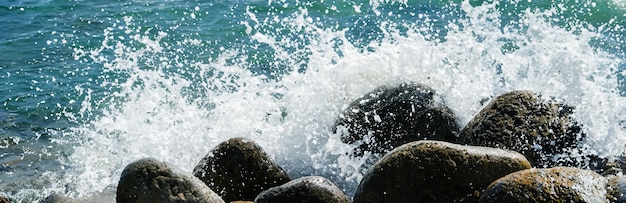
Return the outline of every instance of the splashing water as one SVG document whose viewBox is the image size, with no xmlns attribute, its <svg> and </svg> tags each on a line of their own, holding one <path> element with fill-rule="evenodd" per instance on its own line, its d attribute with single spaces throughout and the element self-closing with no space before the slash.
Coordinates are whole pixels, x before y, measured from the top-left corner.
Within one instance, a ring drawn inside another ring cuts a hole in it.
<svg viewBox="0 0 626 203">
<path fill-rule="evenodd" d="M 459 117 L 459 124 L 464 125 L 483 107 L 482 101 L 511 90 L 532 90 L 545 96 L 559 98 L 576 109 L 574 115 L 584 126 L 592 152 L 604 156 L 622 153 L 626 142 L 625 131 L 626 99 L 620 95 L 624 73 L 623 42 L 611 41 L 625 32 L 619 17 L 598 26 L 572 21 L 563 23 L 563 11 L 556 6 L 549 9 L 530 8 L 503 12 L 506 3 L 494 2 L 482 4 L 466 1 L 451 4 L 438 11 L 427 10 L 436 3 L 414 5 L 406 1 L 370 1 L 366 3 L 295 3 L 270 1 L 266 4 L 253 3 L 242 8 L 232 6 L 225 16 L 241 15 L 242 20 L 236 24 L 234 32 L 242 35 L 235 39 L 219 38 L 211 41 L 185 26 L 152 26 L 139 16 L 126 15 L 102 31 L 101 43 L 88 47 L 73 47 L 73 58 L 81 64 L 101 68 L 101 75 L 93 81 L 96 85 L 77 85 L 73 88 L 81 95 L 80 111 L 66 115 L 77 125 L 59 133 L 57 141 L 73 148 L 62 163 L 69 168 L 62 172 L 44 174 L 51 183 L 43 193 L 59 192 L 76 197 L 88 196 L 116 185 L 122 170 L 127 164 L 140 158 L 151 157 L 171 163 L 189 171 L 213 147 L 232 137 L 244 137 L 254 140 L 294 177 L 320 175 L 329 178 L 349 195 L 353 194 L 364 172 L 365 158 L 348 157 L 352 147 L 341 142 L 332 130 L 336 117 L 350 102 L 380 85 L 391 85 L 409 81 L 425 84 L 436 90 Z M 206 22 L 200 7 L 193 7 L 183 15 L 187 23 Z M 334 22 L 328 16 L 346 20 Z M 223 39 L 240 43 L 221 43 Z M 350 19 L 352 15 L 363 15 L 356 19 Z M 612 1 L 619 6 L 624 4 L 620 1 Z M 600 47 L 596 44 L 612 44 Z"/>
</svg>

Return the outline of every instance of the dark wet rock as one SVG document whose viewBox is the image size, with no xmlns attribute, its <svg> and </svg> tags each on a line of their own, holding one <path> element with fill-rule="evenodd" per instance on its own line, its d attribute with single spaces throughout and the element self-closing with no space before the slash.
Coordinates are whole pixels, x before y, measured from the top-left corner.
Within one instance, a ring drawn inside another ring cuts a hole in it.
<svg viewBox="0 0 626 203">
<path fill-rule="evenodd" d="M 272 187 L 281 185 L 290 181 L 291 179 L 286 172 L 273 161 L 262 149 L 262 148 L 252 141 L 244 138 L 234 138 L 222 143 L 210 151 L 198 164 L 194 169 L 194 175 L 203 181 L 212 189 L 217 192 L 227 202 L 240 200 L 251 201 L 255 199 L 257 195 L 263 191 Z"/>
<path fill-rule="evenodd" d="M 531 168 L 530 164 L 523 155 L 513 151 L 485 147 L 465 146 L 439 141 L 417 141 L 400 146 L 386 155 L 373 166 L 366 174 L 359 186 L 354 198 L 354 203 L 379 202 L 475 202 L 482 190 L 495 180 L 513 172 Z"/>
<path fill-rule="evenodd" d="M 340 133 L 342 142 L 358 146 L 355 152 L 356 155 L 361 155 L 367 152 L 382 155 L 396 147 L 409 142 L 428 139 L 455 142 L 460 128 L 456 122 L 456 117 L 450 109 L 445 106 L 433 89 L 424 85 L 412 83 L 403 83 L 395 87 L 381 86 L 351 103 L 347 109 L 341 113 L 335 125 L 335 132 Z"/>
<path fill-rule="evenodd" d="M 116 202 L 120 203 L 155 202 L 166 202 L 223 203 L 224 201 L 215 193 L 201 181 L 192 175 L 183 171 L 178 168 L 167 163 L 158 161 L 154 159 L 147 158 L 139 160 L 128 165 L 122 172 L 116 194 Z"/>
<path fill-rule="evenodd" d="M 255 199 L 255 203 L 295 203 L 299 202 L 304 203 L 351 203 L 350 199 L 338 188 L 331 182 L 325 178 L 318 176 L 307 176 L 289 182 L 280 186 L 271 188 L 263 192 Z"/>
<path fill-rule="evenodd" d="M 581 130 L 581 126 L 571 116 L 573 108 L 554 102 L 545 101 L 540 96 L 528 91 L 513 91 L 499 96 L 494 99 L 475 116 L 465 127 L 460 134 L 458 143 L 471 145 L 492 147 L 513 150 L 524 154 L 534 167 L 550 167 L 559 165 L 570 166 L 585 166 L 585 160 L 589 162 L 588 157 L 573 155 L 580 153 L 579 144 L 585 137 Z"/>
<path fill-rule="evenodd" d="M 621 176 L 613 176 L 606 178 L 608 179 L 607 188 L 606 186 L 607 194 L 607 198 L 609 202 L 616 203 L 626 203 L 626 177 L 619 175 Z"/>
<path fill-rule="evenodd" d="M 11 203 L 11 201 L 7 198 L 0 196 L 0 203 Z"/>
<path fill-rule="evenodd" d="M 532 169 L 515 172 L 493 182 L 482 194 L 479 202 L 484 203 L 519 202 L 607 202 L 605 189 L 606 179 L 600 175 L 590 170 L 586 170 L 570 167 L 554 167 L 556 168 L 538 169 Z"/>
<path fill-rule="evenodd" d="M 593 170 L 596 171 L 601 171 L 602 176 L 608 176 L 613 175 L 624 174 L 624 170 L 626 167 L 626 154 L 620 154 L 622 155 L 611 156 L 607 158 L 605 163 L 602 168 L 599 168 L 602 170 Z"/>
</svg>

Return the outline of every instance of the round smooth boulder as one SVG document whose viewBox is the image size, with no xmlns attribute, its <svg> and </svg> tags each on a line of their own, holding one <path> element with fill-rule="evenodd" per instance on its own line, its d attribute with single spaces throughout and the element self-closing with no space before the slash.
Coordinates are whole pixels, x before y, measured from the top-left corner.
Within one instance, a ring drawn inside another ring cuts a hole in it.
<svg viewBox="0 0 626 203">
<path fill-rule="evenodd" d="M 400 146 L 386 155 L 373 166 L 366 174 L 359 185 L 354 198 L 354 203 L 385 202 L 475 202 L 481 192 L 492 182 L 512 172 L 531 168 L 530 163 L 523 155 L 513 151 L 492 148 L 460 145 L 439 141 L 417 141 Z"/>
<path fill-rule="evenodd" d="M 574 109 L 559 103 L 545 101 L 538 95 L 529 91 L 514 91 L 500 95 L 494 99 L 477 114 L 465 127 L 460 134 L 458 143 L 463 144 L 507 149 L 519 152 L 526 156 L 533 166 L 542 168 L 562 165 L 567 166 L 582 166 L 584 157 L 571 155 L 579 152 L 579 143 L 585 136 L 581 131 L 581 125 L 570 116 Z"/>
<path fill-rule="evenodd" d="M 212 203 L 223 203 L 224 201 L 215 193 L 201 181 L 192 175 L 170 164 L 150 158 L 146 158 L 134 162 L 126 166 L 122 173 L 117 187 L 116 196 L 116 202 L 121 203 L 158 202 L 165 203 L 175 202 Z"/>
<path fill-rule="evenodd" d="M 192 173 L 215 191 L 227 202 L 236 201 L 253 201 L 259 193 L 269 188 L 281 185 L 290 181 L 290 176 L 264 152 L 261 147 L 251 140 L 243 138 L 233 138 L 220 144 L 209 152 L 196 166 Z"/>
<path fill-rule="evenodd" d="M 325 178 L 318 176 L 307 176 L 289 182 L 280 186 L 271 188 L 263 192 L 255 199 L 255 203 L 294 203 L 298 202 L 305 203 L 351 203 L 350 199 L 337 187 L 331 182 Z"/>
<path fill-rule="evenodd" d="M 459 128 L 455 115 L 442 101 L 430 87 L 414 83 L 403 83 L 394 87 L 383 85 L 351 103 L 347 109 L 340 114 L 335 126 L 335 132 L 340 134 L 341 139 L 344 143 L 356 145 L 355 154 L 359 156 L 369 152 L 379 155 L 383 155 L 394 148 L 409 142 L 427 139 L 454 142 L 458 135 Z"/>
<path fill-rule="evenodd" d="M 481 203 L 490 203 L 509 202 L 513 203 L 532 202 L 574 202 L 578 203 L 589 202 L 607 202 L 605 189 L 606 179 L 600 175 L 590 170 L 586 170 L 570 167 L 554 167 L 556 168 L 538 169 L 532 169 L 515 172 L 495 181 L 483 192 L 479 201 Z"/>
</svg>

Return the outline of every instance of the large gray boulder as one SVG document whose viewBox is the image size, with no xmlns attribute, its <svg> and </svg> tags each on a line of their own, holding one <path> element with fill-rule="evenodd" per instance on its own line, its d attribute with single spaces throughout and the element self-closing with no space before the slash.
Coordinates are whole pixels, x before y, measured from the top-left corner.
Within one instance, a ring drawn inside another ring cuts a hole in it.
<svg viewBox="0 0 626 203">
<path fill-rule="evenodd" d="M 335 132 L 339 133 L 343 142 L 356 145 L 355 155 L 361 155 L 368 151 L 381 156 L 396 147 L 409 142 L 428 139 L 454 142 L 458 135 L 459 128 L 455 115 L 442 101 L 432 88 L 423 85 L 414 83 L 403 83 L 397 86 L 392 87 L 384 85 L 377 88 L 371 92 L 352 102 L 347 109 L 340 114 L 335 126 Z"/>
<path fill-rule="evenodd" d="M 495 180 L 513 172 L 531 168 L 530 164 L 523 155 L 513 151 L 491 148 L 459 145 L 440 141 L 417 141 L 400 146 L 386 155 L 373 166 L 366 174 L 359 185 L 354 198 L 354 203 L 385 202 L 475 202 L 482 190 Z"/>
<path fill-rule="evenodd" d="M 156 160 L 157 159 L 145 158 L 134 162 L 126 166 L 122 173 L 117 187 L 116 198 L 116 202 L 121 203 L 171 203 L 175 202 L 179 203 L 183 202 L 196 203 L 225 203 L 222 199 L 201 181 L 192 175 L 170 164 Z"/>
<path fill-rule="evenodd" d="M 508 202 L 512 203 L 533 202 L 574 202 L 578 203 L 589 202 L 607 202 L 605 186 L 607 182 L 605 178 L 598 174 L 592 171 L 569 167 L 554 167 L 556 168 L 538 169 L 532 169 L 515 172 L 495 181 L 483 192 L 479 201 L 481 203 L 492 203 Z"/>
<path fill-rule="evenodd" d="M 226 202 L 237 201 L 253 201 L 259 193 L 272 187 L 281 185 L 290 181 L 291 179 L 288 174 L 267 155 L 260 146 L 251 140 L 243 138 L 233 138 L 220 144 L 209 152 L 196 166 L 193 171 L 194 175 L 203 181 L 212 189 L 217 192 Z"/>
<path fill-rule="evenodd" d="M 527 91 L 514 91 L 500 95 L 494 99 L 477 114 L 465 127 L 460 134 L 458 143 L 463 144 L 507 149 L 519 152 L 526 156 L 534 167 L 550 167 L 559 165 L 572 166 L 584 166 L 583 161 L 587 157 L 571 155 L 580 153 L 579 144 L 585 136 L 581 131 L 581 126 L 571 116 L 573 108 L 554 102 L 545 101 L 537 94 Z"/>
<path fill-rule="evenodd" d="M 289 182 L 280 186 L 274 187 L 261 193 L 254 201 L 256 203 L 332 203 L 351 203 L 350 199 L 338 188 L 331 182 L 325 178 L 318 176 L 306 176 Z"/>
</svg>

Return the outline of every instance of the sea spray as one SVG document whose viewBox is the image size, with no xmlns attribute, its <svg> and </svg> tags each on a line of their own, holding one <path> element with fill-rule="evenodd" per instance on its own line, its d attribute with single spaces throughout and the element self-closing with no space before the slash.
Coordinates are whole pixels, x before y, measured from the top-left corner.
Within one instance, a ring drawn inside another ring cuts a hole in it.
<svg viewBox="0 0 626 203">
<path fill-rule="evenodd" d="M 42 176 L 46 183 L 30 185 L 45 189 L 22 189 L 15 197 L 20 200 L 34 201 L 54 192 L 82 198 L 115 187 L 124 166 L 141 158 L 152 157 L 191 171 L 197 162 L 216 145 L 232 137 L 244 137 L 254 140 L 292 176 L 318 175 L 329 178 L 351 197 L 365 171 L 366 158 L 349 157 L 353 147 L 343 143 L 331 130 L 336 118 L 353 100 L 381 85 L 392 85 L 410 81 L 426 84 L 436 90 L 459 118 L 462 127 L 493 97 L 510 90 L 531 90 L 548 97 L 554 97 L 575 108 L 574 116 L 583 126 L 592 152 L 603 156 L 621 153 L 626 141 L 623 116 L 626 112 L 624 97 L 620 96 L 624 76 L 623 33 L 623 16 L 590 20 L 584 15 L 569 16 L 569 11 L 578 5 L 545 2 L 512 4 L 504 2 L 428 2 L 392 1 L 299 3 L 282 1 L 227 5 L 218 2 L 167 9 L 131 5 L 121 13 L 107 15 L 109 7 L 101 7 L 103 18 L 77 20 L 77 29 L 88 28 L 89 36 L 63 34 L 75 63 L 66 68 L 74 72 L 93 71 L 97 76 L 71 87 L 77 93 L 68 106 L 80 106 L 65 112 L 72 125 L 55 133 L 54 142 L 68 149 L 58 158 L 65 170 L 45 172 Z"/>
</svg>

